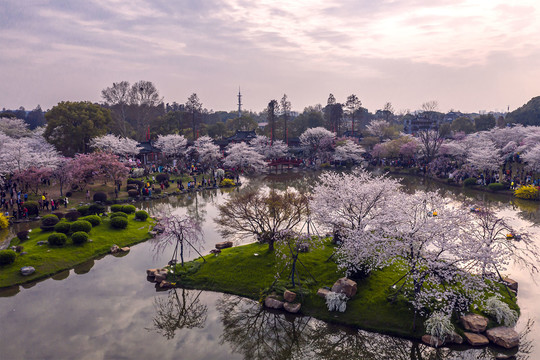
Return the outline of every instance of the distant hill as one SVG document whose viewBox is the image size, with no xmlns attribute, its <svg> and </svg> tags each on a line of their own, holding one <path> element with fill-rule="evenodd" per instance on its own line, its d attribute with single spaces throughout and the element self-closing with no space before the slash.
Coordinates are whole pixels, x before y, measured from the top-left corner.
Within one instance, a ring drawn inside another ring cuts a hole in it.
<svg viewBox="0 0 540 360">
<path fill-rule="evenodd" d="M 506 123 L 519 123 L 524 125 L 535 126 L 540 126 L 540 96 L 533 98 L 523 106 L 507 114 L 506 119 Z"/>
</svg>

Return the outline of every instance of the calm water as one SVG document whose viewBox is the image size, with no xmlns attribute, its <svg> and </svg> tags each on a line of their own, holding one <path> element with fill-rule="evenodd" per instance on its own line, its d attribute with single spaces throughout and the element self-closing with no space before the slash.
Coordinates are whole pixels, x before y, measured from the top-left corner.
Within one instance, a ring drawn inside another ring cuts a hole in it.
<svg viewBox="0 0 540 360">
<path fill-rule="evenodd" d="M 145 280 L 145 269 L 165 265 L 173 250 L 157 255 L 150 241 L 136 246 L 124 257 L 106 256 L 60 274 L 39 283 L 0 291 L 0 359 L 259 359 L 493 359 L 498 350 L 490 348 L 471 350 L 462 348 L 437 350 L 406 340 L 332 325 L 310 318 L 262 310 L 255 302 L 224 294 L 180 289 L 157 292 L 154 285 Z M 145 203 L 141 206 L 153 213 L 168 211 L 188 213 L 202 218 L 205 237 L 204 253 L 208 252 L 220 239 L 212 219 L 217 215 L 217 206 L 227 199 L 228 193 L 217 190 Z M 517 329 L 524 334 L 523 344 L 517 354 L 518 359 L 540 358 L 540 334 L 537 323 L 540 318 L 540 309 L 534 301 L 540 297 L 540 286 L 533 281 L 527 271 L 513 268 L 509 274 L 520 283 L 519 298 L 522 314 Z M 474 192 L 467 192 L 454 188 L 442 188 L 448 196 L 459 201 L 488 201 L 513 222 L 537 234 L 540 217 L 537 204 L 527 202 L 511 204 L 508 197 Z M 313 175 L 294 174 L 253 180 L 251 186 L 265 185 L 281 188 L 291 186 L 300 188 L 313 183 Z M 421 183 L 419 178 L 405 178 L 404 183 L 409 188 L 433 189 L 441 186 L 430 183 Z"/>
</svg>

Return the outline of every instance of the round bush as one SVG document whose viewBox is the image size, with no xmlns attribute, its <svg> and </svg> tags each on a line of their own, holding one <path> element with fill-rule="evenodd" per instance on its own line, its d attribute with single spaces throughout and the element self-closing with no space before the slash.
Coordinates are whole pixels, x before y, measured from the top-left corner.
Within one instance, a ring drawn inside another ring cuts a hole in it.
<svg viewBox="0 0 540 360">
<path fill-rule="evenodd" d="M 70 224 L 64 221 L 62 221 L 60 222 L 54 226 L 54 230 L 58 233 L 68 234 L 70 232 L 71 226 Z"/>
<path fill-rule="evenodd" d="M 111 219 L 110 223 L 113 228 L 119 229 L 123 229 L 127 228 L 128 222 L 128 220 L 127 219 L 120 216 L 118 216 Z"/>
<path fill-rule="evenodd" d="M 72 193 L 73 192 L 69 191 L 66 193 L 66 197 L 68 197 L 68 198 L 72 197 Z"/>
<path fill-rule="evenodd" d="M 3 265 L 7 265 L 11 264 L 15 261 L 16 255 L 15 251 L 11 250 L 0 250 L 0 266 Z"/>
<path fill-rule="evenodd" d="M 80 231 L 72 234 L 71 238 L 74 244 L 82 244 L 88 241 L 88 235 L 86 232 Z"/>
<path fill-rule="evenodd" d="M 80 220 L 73 222 L 71 225 L 71 231 L 73 232 L 77 232 L 82 231 L 87 233 L 91 231 L 92 227 L 92 224 L 89 222 L 85 220 Z"/>
<path fill-rule="evenodd" d="M 506 189 L 506 185 L 501 183 L 491 183 L 488 185 L 488 189 L 492 191 L 500 191 Z"/>
<path fill-rule="evenodd" d="M 123 212 L 114 212 L 116 213 L 112 213 L 110 216 L 111 219 L 117 217 L 122 217 L 127 219 L 127 214 Z"/>
<path fill-rule="evenodd" d="M 24 231 L 17 232 L 17 237 L 20 241 L 24 241 L 28 239 L 29 237 L 29 231 L 26 230 Z"/>
<path fill-rule="evenodd" d="M 65 216 L 66 220 L 71 221 L 69 222 L 75 221 L 79 218 L 81 217 L 81 213 L 77 211 L 69 211 L 69 212 L 65 214 Z"/>
<path fill-rule="evenodd" d="M 105 202 L 107 201 L 107 197 L 106 193 L 102 192 L 96 192 L 93 196 L 93 201 L 96 202 Z"/>
<path fill-rule="evenodd" d="M 104 205 L 98 204 L 93 204 L 91 205 L 90 206 L 87 215 L 98 215 L 103 213 L 106 211 L 106 207 Z"/>
<path fill-rule="evenodd" d="M 85 205 L 78 207 L 77 210 L 81 215 L 82 216 L 90 215 L 89 214 L 89 210 L 90 206 L 88 205 Z"/>
<path fill-rule="evenodd" d="M 126 213 L 127 214 L 131 214 L 135 212 L 136 210 L 135 206 L 131 205 L 124 205 L 122 208 L 122 212 Z"/>
<path fill-rule="evenodd" d="M 65 245 L 67 241 L 67 237 L 65 234 L 61 233 L 54 233 L 49 236 L 48 241 L 49 245 L 56 246 L 61 246 Z"/>
<path fill-rule="evenodd" d="M 52 213 L 58 217 L 58 219 L 62 219 L 64 217 L 64 213 L 60 212 L 54 212 Z"/>
<path fill-rule="evenodd" d="M 156 188 L 152 191 L 156 194 L 161 194 L 161 189 L 160 188 Z"/>
<path fill-rule="evenodd" d="M 134 184 L 129 184 L 128 186 L 127 184 L 127 188 L 128 192 L 130 190 L 137 190 L 138 188 L 138 186 Z"/>
<path fill-rule="evenodd" d="M 84 220 L 90 222 L 93 227 L 97 226 L 101 224 L 101 218 L 97 215 L 88 215 L 88 216 L 81 218 L 80 219 L 80 220 Z"/>
<path fill-rule="evenodd" d="M 143 210 L 140 210 L 135 212 L 135 218 L 142 221 L 145 221 L 149 216 L 147 212 Z"/>
<path fill-rule="evenodd" d="M 157 183 L 159 183 L 164 182 L 169 180 L 169 175 L 165 173 L 161 173 L 157 175 L 156 178 Z"/>
<path fill-rule="evenodd" d="M 128 196 L 131 197 L 137 197 L 139 194 L 137 190 L 129 190 L 128 192 Z"/>
<path fill-rule="evenodd" d="M 115 205 L 111 205 L 110 210 L 111 208 L 111 212 L 118 212 L 122 211 L 123 205 L 119 204 L 113 204 Z"/>
<path fill-rule="evenodd" d="M 37 202 L 33 201 L 28 201 L 24 203 L 24 205 L 28 210 L 28 214 L 29 216 L 38 215 L 39 211 L 39 205 Z"/>
<path fill-rule="evenodd" d="M 41 220 L 41 224 L 44 226 L 52 226 L 56 225 L 59 221 L 59 219 L 56 215 L 52 214 L 48 214 L 50 215 L 45 215 Z"/>
<path fill-rule="evenodd" d="M 466 187 L 473 186 L 477 184 L 477 179 L 475 178 L 468 178 L 464 180 L 463 185 Z"/>
</svg>

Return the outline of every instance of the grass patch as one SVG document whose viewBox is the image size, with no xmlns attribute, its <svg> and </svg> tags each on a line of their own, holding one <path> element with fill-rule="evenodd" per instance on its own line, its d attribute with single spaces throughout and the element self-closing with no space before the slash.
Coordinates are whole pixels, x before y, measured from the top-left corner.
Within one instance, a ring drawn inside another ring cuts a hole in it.
<svg viewBox="0 0 540 360">
<path fill-rule="evenodd" d="M 423 325 L 424 319 L 418 316 L 416 331 L 412 327 L 414 315 L 411 305 L 400 296 L 395 302 L 389 301 L 389 295 L 393 293 L 391 286 L 404 274 L 401 270 L 391 267 L 376 271 L 366 278 L 358 281 L 358 290 L 356 295 L 347 302 L 347 310 L 343 313 L 328 311 L 324 299 L 316 295 L 317 290 L 324 286 L 331 287 L 338 278 L 344 276 L 334 261 L 328 260 L 334 249 L 333 245 L 327 243 L 324 248 L 300 254 L 299 258 L 308 270 L 298 263 L 302 286 L 301 290 L 297 287 L 293 289 L 289 280 L 287 279 L 290 269 L 286 268 L 273 288 L 279 296 L 286 287 L 300 295 L 302 306 L 301 312 L 327 322 L 348 325 L 380 333 L 415 339 L 420 339 L 425 332 Z M 283 263 L 276 260 L 275 253 L 269 252 L 267 245 L 257 243 L 222 250 L 219 256 L 205 255 L 206 263 L 199 259 L 185 264 L 184 269 L 179 264 L 174 271 L 178 276 L 170 276 L 170 280 L 179 286 L 234 294 L 261 301 L 268 292 L 270 287 L 276 279 L 276 274 L 283 269 Z M 502 300 L 508 303 L 512 309 L 519 310 L 514 299 L 510 299 L 505 290 L 501 288 Z M 489 327 L 497 325 L 491 322 Z M 315 279 L 310 278 L 308 271 Z"/>
<path fill-rule="evenodd" d="M 0 288 L 25 283 L 47 277 L 109 252 L 111 246 L 115 244 L 121 247 L 133 245 L 151 238 L 147 231 L 156 224 L 154 220 L 150 218 L 143 222 L 134 220 L 134 215 L 129 215 L 128 226 L 123 230 L 111 228 L 109 219 L 104 219 L 102 225 L 92 228 L 88 236 L 93 241 L 75 246 L 70 238 L 64 247 L 54 247 L 46 245 L 36 245 L 40 241 L 46 241 L 51 232 L 43 232 L 38 228 L 32 230 L 29 235 L 29 239 L 20 243 L 24 248 L 25 255 L 18 255 L 14 263 L 10 265 L 0 267 Z M 22 276 L 19 269 L 24 266 L 32 266 L 37 270 L 30 276 Z M 10 245 L 19 245 L 19 240 L 15 238 Z"/>
</svg>

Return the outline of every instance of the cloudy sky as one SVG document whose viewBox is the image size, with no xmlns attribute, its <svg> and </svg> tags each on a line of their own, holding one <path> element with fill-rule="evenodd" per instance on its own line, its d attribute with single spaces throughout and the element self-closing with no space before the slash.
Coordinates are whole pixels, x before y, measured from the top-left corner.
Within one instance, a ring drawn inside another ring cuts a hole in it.
<svg viewBox="0 0 540 360">
<path fill-rule="evenodd" d="M 385 102 L 391 102 L 397 111 L 418 109 L 424 101 L 437 100 L 441 111 L 456 110 L 467 111 L 515 109 L 540 93 L 540 5 L 537 0 L 504 1 L 496 0 L 230 0 L 151 0 L 92 0 L 78 1 L 56 0 L 3 0 L 0 9 L 0 107 L 33 109 L 39 103 L 45 110 L 64 100 L 101 102 L 100 91 L 116 82 L 146 80 L 154 82 L 165 102 L 185 102 L 191 93 L 196 92 L 206 108 L 216 110 L 231 110 L 236 107 L 238 87 L 242 88 L 244 108 L 260 112 L 271 99 L 279 99 L 286 92 L 294 110 L 302 111 L 305 106 L 326 102 L 329 93 L 333 93 L 338 101 L 344 102 L 348 95 L 355 93 L 370 111 L 382 108 Z"/>
</svg>

